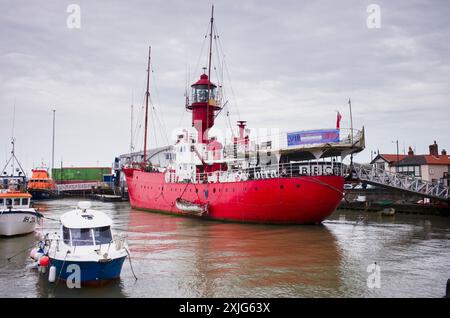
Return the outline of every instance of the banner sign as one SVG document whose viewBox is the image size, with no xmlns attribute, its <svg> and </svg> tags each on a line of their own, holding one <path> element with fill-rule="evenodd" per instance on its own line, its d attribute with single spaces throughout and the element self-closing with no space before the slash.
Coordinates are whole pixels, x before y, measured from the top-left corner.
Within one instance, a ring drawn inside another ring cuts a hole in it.
<svg viewBox="0 0 450 318">
<path fill-rule="evenodd" d="M 82 183 L 64 184 L 60 184 L 56 185 L 58 191 L 70 191 L 85 190 L 89 190 L 98 185 L 98 183 L 96 182 L 94 183 Z"/>
<path fill-rule="evenodd" d="M 287 140 L 288 146 L 292 146 L 308 144 L 325 143 L 335 142 L 339 142 L 339 129 L 329 129 L 327 130 L 321 130 L 301 131 L 297 132 L 287 133 Z"/>
</svg>

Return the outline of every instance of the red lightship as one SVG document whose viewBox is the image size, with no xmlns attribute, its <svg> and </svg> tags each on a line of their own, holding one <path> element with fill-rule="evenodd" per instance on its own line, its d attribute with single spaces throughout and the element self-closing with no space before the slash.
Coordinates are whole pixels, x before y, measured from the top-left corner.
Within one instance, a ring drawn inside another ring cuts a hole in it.
<svg viewBox="0 0 450 318">
<path fill-rule="evenodd" d="M 144 144 L 143 163 L 130 163 L 123 169 L 126 179 L 131 206 L 137 209 L 219 220 L 279 224 L 313 224 L 320 223 L 334 211 L 343 197 L 344 181 L 341 161 L 345 156 L 361 151 L 364 147 L 364 130 L 327 129 L 281 133 L 269 136 L 260 142 L 251 139 L 245 121 L 238 121 L 239 131 L 229 144 L 224 145 L 214 137 L 209 137 L 208 132 L 214 125 L 215 119 L 223 107 L 221 89 L 211 81 L 211 56 L 214 19 L 211 15 L 211 25 L 208 74 L 202 74 L 197 82 L 191 85 L 191 96 L 186 102 L 186 109 L 192 112 L 192 124 L 198 133 L 191 133 L 186 130 L 179 134 L 176 143 L 167 149 L 171 159 L 169 163 L 163 166 L 154 163 L 151 158 L 147 158 L 147 114 L 149 91 L 149 78 L 147 78 L 145 139 Z M 150 73 L 150 54 L 147 72 Z"/>
</svg>

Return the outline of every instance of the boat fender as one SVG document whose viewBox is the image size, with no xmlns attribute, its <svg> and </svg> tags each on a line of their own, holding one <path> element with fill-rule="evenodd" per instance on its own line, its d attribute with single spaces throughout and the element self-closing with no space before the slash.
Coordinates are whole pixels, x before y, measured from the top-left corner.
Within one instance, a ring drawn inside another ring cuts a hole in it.
<svg viewBox="0 0 450 318">
<path fill-rule="evenodd" d="M 51 266 L 49 270 L 49 273 L 48 280 L 50 283 L 54 283 L 56 279 L 56 268 L 55 266 Z"/>
<path fill-rule="evenodd" d="M 39 260 L 39 266 L 42 267 L 47 267 L 49 264 L 49 257 L 47 256 L 42 256 Z"/>
<path fill-rule="evenodd" d="M 124 237 L 121 235 L 116 235 L 114 241 L 115 241 L 116 249 L 117 250 L 121 250 L 123 248 L 124 244 Z"/>
<path fill-rule="evenodd" d="M 30 258 L 34 260 L 37 252 L 38 251 L 37 248 L 33 248 L 30 252 Z"/>
</svg>

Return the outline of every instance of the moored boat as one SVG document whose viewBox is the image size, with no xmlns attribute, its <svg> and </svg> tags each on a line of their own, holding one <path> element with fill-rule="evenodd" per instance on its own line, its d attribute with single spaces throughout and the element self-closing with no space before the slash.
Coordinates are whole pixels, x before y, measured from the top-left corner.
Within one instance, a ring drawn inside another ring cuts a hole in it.
<svg viewBox="0 0 450 318">
<path fill-rule="evenodd" d="M 211 82 L 211 64 L 221 65 L 220 61 L 215 63 L 211 62 L 213 40 L 218 38 L 213 25 L 214 17 L 212 13 L 209 38 L 209 55 L 208 66 L 198 80 L 191 85 L 191 94 L 185 98 L 185 109 L 192 113 L 192 125 L 196 132 L 185 130 L 178 134 L 174 145 L 163 149 L 165 157 L 170 161 L 164 165 L 160 164 L 157 150 L 151 157 L 147 157 L 147 115 L 149 95 L 150 51 L 147 70 L 146 113 L 142 161 L 125 163 L 123 170 L 126 179 L 131 207 L 138 209 L 217 220 L 279 224 L 318 224 L 333 213 L 343 197 L 344 183 L 344 167 L 341 160 L 364 149 L 364 131 L 340 129 L 338 122 L 336 129 L 326 129 L 277 133 L 259 138 L 252 138 L 244 120 L 238 120 L 238 133 L 232 132 L 232 137 L 228 143 L 222 144 L 216 137 L 208 134 L 218 116 L 227 103 L 223 96 L 223 83 Z"/>
<path fill-rule="evenodd" d="M 0 176 L 0 236 L 10 236 L 26 234 L 34 231 L 37 224 L 41 222 L 42 215 L 31 206 L 31 196 L 26 190 L 26 175 L 15 154 L 15 140 L 13 137 L 11 142 L 12 146 L 11 156 L 2 170 Z M 11 164 L 11 170 L 8 174 L 7 167 Z"/>
<path fill-rule="evenodd" d="M 90 209 L 90 202 L 81 201 L 77 208 L 65 213 L 60 217 L 61 227 L 59 233 L 47 233 L 43 241 L 39 242 L 37 249 L 32 250 L 30 255 L 42 269 L 49 267 L 49 281 L 53 282 L 60 279 L 65 280 L 78 274 L 77 278 L 81 284 L 101 284 L 119 277 L 121 272 L 123 263 L 128 254 L 124 235 L 113 235 L 111 231 L 112 219 L 103 212 Z"/>
<path fill-rule="evenodd" d="M 30 206 L 31 194 L 9 188 L 9 189 L 0 189 L 0 236 L 10 236 L 26 234 L 34 231 L 36 227 L 40 222 L 42 215 Z M 10 187 L 14 187 L 11 184 Z"/>
<path fill-rule="evenodd" d="M 35 200 L 52 199 L 58 197 L 58 194 L 54 180 L 50 176 L 47 169 L 43 168 L 32 169 L 32 175 L 27 184 L 27 188 L 28 192 L 32 195 L 32 199 Z"/>
</svg>

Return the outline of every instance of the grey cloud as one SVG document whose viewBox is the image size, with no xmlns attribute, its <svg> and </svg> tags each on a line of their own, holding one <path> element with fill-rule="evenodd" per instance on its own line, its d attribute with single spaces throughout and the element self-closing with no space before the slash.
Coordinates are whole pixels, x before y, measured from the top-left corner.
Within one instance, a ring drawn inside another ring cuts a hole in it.
<svg viewBox="0 0 450 318">
<path fill-rule="evenodd" d="M 393 151 L 392 139 L 399 139 L 426 151 L 427 145 L 435 139 L 444 147 L 449 148 L 450 52 L 448 17 L 450 13 L 448 1 L 376 1 L 382 9 L 382 29 L 371 30 L 366 27 L 366 7 L 374 1 L 325 1 L 216 1 L 216 23 L 232 82 L 234 97 L 229 82 L 225 82 L 232 119 L 248 119 L 250 127 L 277 127 L 294 130 L 334 126 L 336 108 L 344 114 L 343 125 L 349 125 L 347 98 L 352 97 L 356 127 L 366 126 L 367 148 Z M 148 44 L 152 45 L 153 76 L 151 80 L 152 98 L 161 120 L 167 124 L 168 136 L 179 124 L 190 127 L 190 116 L 183 108 L 186 77 L 193 83 L 206 63 L 206 44 L 204 37 L 207 33 L 211 1 L 78 1 L 82 10 L 82 27 L 79 31 L 66 29 L 66 6 L 74 1 L 2 1 L 0 21 L 0 85 L 1 147 L 8 151 L 12 105 L 17 98 L 16 132 L 18 151 L 28 169 L 43 159 L 49 162 L 51 142 L 51 109 L 57 108 L 57 160 L 63 158 L 64 164 L 77 165 L 110 164 L 114 156 L 129 149 L 129 108 L 132 92 L 137 110 L 142 105 Z M 225 110 L 217 123 L 225 128 L 228 122 Z M 363 161 L 370 159 L 370 153 L 366 151 L 356 159 Z M 150 139 L 154 145 L 154 134 L 160 135 L 152 126 Z M 198 60 L 203 42 L 203 56 Z M 142 118 L 142 111 L 135 116 Z"/>
</svg>

